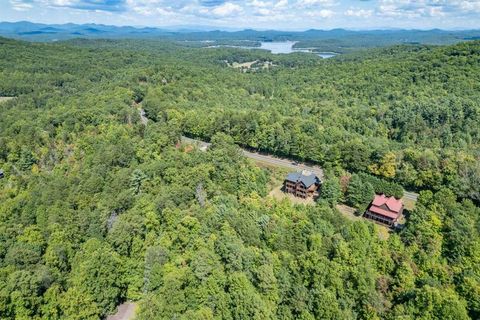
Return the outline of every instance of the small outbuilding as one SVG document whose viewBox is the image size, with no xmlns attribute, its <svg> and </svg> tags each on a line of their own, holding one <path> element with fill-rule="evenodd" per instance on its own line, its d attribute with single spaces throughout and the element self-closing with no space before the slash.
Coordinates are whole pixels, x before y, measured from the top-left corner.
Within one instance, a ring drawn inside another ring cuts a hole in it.
<svg viewBox="0 0 480 320">
<path fill-rule="evenodd" d="M 403 212 L 404 206 L 401 200 L 394 197 L 388 197 L 383 194 L 379 195 L 375 195 L 373 200 L 364 214 L 364 217 L 389 227 L 394 227 L 397 223 Z"/>
<path fill-rule="evenodd" d="M 301 172 L 293 172 L 288 174 L 284 182 L 284 191 L 298 197 L 305 199 L 311 197 L 313 197 L 318 190 L 320 186 L 321 182 L 319 178 L 313 173 L 305 170 Z"/>
</svg>

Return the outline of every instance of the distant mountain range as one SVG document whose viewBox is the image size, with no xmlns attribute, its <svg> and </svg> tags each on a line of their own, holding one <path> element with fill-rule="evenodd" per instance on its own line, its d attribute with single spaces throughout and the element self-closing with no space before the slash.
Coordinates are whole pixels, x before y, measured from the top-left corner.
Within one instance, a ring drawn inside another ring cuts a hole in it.
<svg viewBox="0 0 480 320">
<path fill-rule="evenodd" d="M 350 43 L 354 43 L 353 47 L 367 47 L 406 43 L 437 44 L 449 44 L 461 41 L 480 39 L 480 30 L 473 30 L 451 31 L 435 29 L 431 30 L 384 30 L 356 31 L 341 29 L 326 30 L 288 31 L 278 31 L 274 30 L 260 31 L 255 30 L 229 31 L 211 30 L 215 28 L 204 26 L 192 27 L 184 26 L 165 28 L 121 26 L 113 26 L 97 24 L 53 24 L 51 25 L 21 21 L 19 22 L 0 22 L 0 36 L 33 41 L 54 41 L 78 38 L 109 39 L 130 38 L 153 39 L 165 39 L 181 41 L 203 41 L 207 40 L 218 41 L 239 40 L 262 41 L 282 41 L 286 40 L 299 41 L 298 47 L 305 47 L 310 46 L 317 47 L 321 44 L 329 43 L 331 48 L 338 47 L 339 51 Z"/>
</svg>

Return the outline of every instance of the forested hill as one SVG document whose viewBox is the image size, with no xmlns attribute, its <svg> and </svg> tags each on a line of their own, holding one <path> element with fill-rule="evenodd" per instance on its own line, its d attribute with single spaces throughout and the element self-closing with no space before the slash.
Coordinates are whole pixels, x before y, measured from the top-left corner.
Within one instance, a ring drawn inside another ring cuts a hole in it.
<svg viewBox="0 0 480 320">
<path fill-rule="evenodd" d="M 399 46 L 325 60 L 311 54 L 275 55 L 253 50 L 187 48 L 168 41 L 80 40 L 50 44 L 22 42 L 0 38 L 0 98 L 0 113 L 0 279 L 0 319 L 102 319 L 125 300 L 138 301 L 140 319 L 480 319 L 480 242 L 479 175 L 480 42 L 469 42 L 447 47 Z M 243 157 L 236 144 L 316 162 L 324 166 L 326 177 L 319 202 L 312 206 L 294 205 L 288 200 L 278 201 L 267 196 L 269 185 L 278 178 L 275 170 L 259 168 Z M 400 185 L 423 190 L 402 231 L 380 238 L 377 225 L 364 220 L 348 221 L 334 206 L 339 200 L 363 209 L 376 192 L 398 191 Z M 213 142 L 206 153 L 179 143 L 181 133 Z M 140 102 L 149 119 L 147 127 L 141 123 L 138 110 Z"/>
</svg>

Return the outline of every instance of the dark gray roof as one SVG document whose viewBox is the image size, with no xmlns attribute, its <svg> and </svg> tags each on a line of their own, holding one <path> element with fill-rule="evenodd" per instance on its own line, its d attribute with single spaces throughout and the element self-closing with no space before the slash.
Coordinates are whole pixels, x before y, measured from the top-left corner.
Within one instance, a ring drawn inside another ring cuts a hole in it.
<svg viewBox="0 0 480 320">
<path fill-rule="evenodd" d="M 316 175 L 312 173 L 308 175 L 298 172 L 292 172 L 287 175 L 286 180 L 296 183 L 298 182 L 302 182 L 305 186 L 307 188 L 314 184 L 320 184 L 320 180 Z"/>
</svg>

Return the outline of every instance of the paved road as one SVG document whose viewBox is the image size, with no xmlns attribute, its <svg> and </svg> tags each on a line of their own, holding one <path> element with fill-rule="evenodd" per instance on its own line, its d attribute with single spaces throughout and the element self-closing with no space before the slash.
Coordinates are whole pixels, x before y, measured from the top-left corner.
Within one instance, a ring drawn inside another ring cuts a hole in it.
<svg viewBox="0 0 480 320">
<path fill-rule="evenodd" d="M 322 180 L 324 176 L 323 169 L 318 166 L 312 166 L 305 164 L 296 162 L 285 158 L 281 158 L 249 151 L 242 150 L 243 154 L 247 157 L 255 161 L 263 162 L 271 165 L 276 166 L 287 168 L 296 171 L 306 170 L 310 171 L 314 173 Z M 201 149 L 206 150 L 211 144 L 206 142 L 182 136 L 182 142 L 194 144 L 197 144 Z"/>
<path fill-rule="evenodd" d="M 415 201 L 415 203 L 418 199 L 419 194 L 412 192 L 405 191 L 404 194 L 404 198 L 410 200 Z"/>
<path fill-rule="evenodd" d="M 322 180 L 324 176 L 323 169 L 317 166 L 312 166 L 305 164 L 296 162 L 288 159 L 275 157 L 273 156 L 256 153 L 243 150 L 243 153 L 246 157 L 256 161 L 264 162 L 272 165 L 291 169 L 296 171 L 305 170 L 310 171 L 314 173 Z"/>
<path fill-rule="evenodd" d="M 255 161 L 263 162 L 274 166 L 278 166 L 291 169 L 297 171 L 303 170 L 307 170 L 312 172 L 316 174 L 320 179 L 323 179 L 324 175 L 323 169 L 318 166 L 314 166 L 296 162 L 292 160 L 284 158 L 275 157 L 270 155 L 261 154 L 244 150 L 242 150 L 244 155 L 249 158 Z M 212 144 L 183 136 L 181 136 L 182 142 L 196 144 L 203 150 L 205 150 Z M 413 201 L 417 201 L 419 195 L 417 193 L 405 191 L 404 194 L 404 198 Z"/>
<path fill-rule="evenodd" d="M 107 316 L 106 320 L 130 320 L 134 319 L 135 316 L 136 304 L 132 302 L 126 302 L 118 306 L 116 314 Z"/>
</svg>

